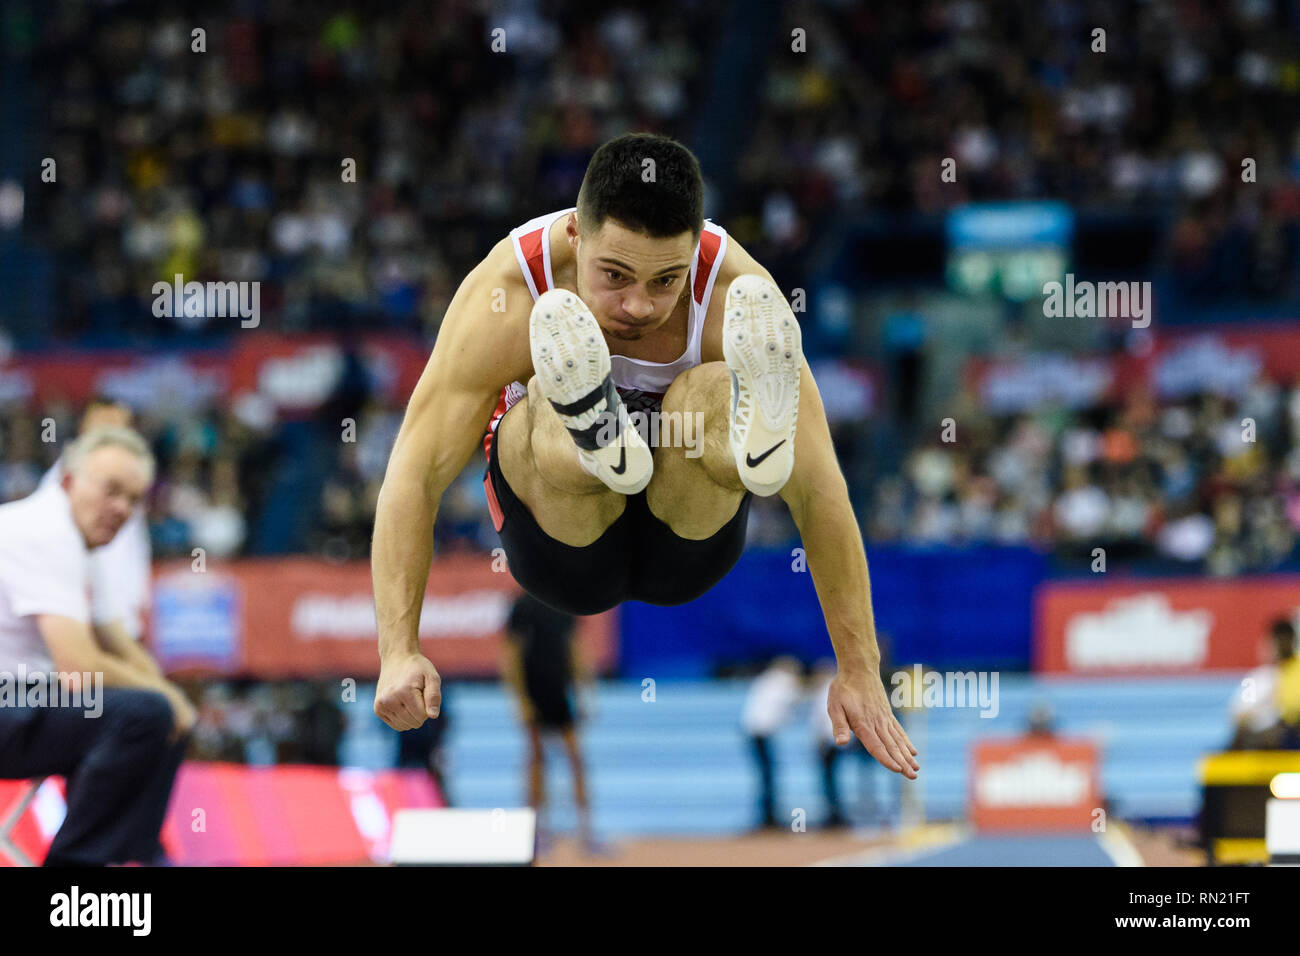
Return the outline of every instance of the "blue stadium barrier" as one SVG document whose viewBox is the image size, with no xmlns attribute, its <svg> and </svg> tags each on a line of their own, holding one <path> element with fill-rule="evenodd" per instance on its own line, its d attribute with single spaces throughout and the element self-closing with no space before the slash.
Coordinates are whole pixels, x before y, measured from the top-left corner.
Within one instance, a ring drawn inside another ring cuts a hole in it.
<svg viewBox="0 0 1300 956">
<path fill-rule="evenodd" d="M 869 548 L 868 559 L 877 627 L 890 640 L 892 661 L 907 663 L 918 661 L 938 668 L 1028 670 L 1031 655 L 1032 593 L 1047 574 L 1046 556 L 1027 548 L 992 547 L 925 549 Z M 810 661 L 833 653 L 810 573 L 793 570 L 797 562 L 789 551 L 749 550 L 721 583 L 695 602 L 677 607 L 657 607 L 630 601 L 621 608 L 621 674 L 626 677 L 691 678 L 710 676 L 718 667 L 786 652 Z"/>
</svg>

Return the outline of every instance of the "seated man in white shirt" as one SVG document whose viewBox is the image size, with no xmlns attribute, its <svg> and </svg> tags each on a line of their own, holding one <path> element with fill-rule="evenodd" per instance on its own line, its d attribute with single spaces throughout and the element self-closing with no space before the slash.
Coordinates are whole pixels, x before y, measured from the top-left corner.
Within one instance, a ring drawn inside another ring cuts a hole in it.
<svg viewBox="0 0 1300 956">
<path fill-rule="evenodd" d="M 63 478 L 24 499 L 0 506 L 0 678 L 45 673 L 50 691 L 39 707 L 29 692 L 23 706 L 0 706 L 0 779 L 60 775 L 67 779 L 67 815 L 49 850 L 45 865 L 99 865 L 129 862 L 161 863 L 159 836 L 175 776 L 195 720 L 194 708 L 136 644 L 92 625 L 90 551 L 111 541 L 139 504 L 153 478 L 154 462 L 147 446 L 135 431 L 111 427 L 86 432 L 65 453 Z M 104 685 L 95 707 L 66 705 L 66 696 L 56 702 L 57 675 L 93 674 L 93 683 Z"/>
<path fill-rule="evenodd" d="M 124 640 L 138 641 L 142 638 L 151 590 L 151 547 L 145 507 L 136 507 L 125 524 L 109 543 L 90 552 L 91 584 L 91 610 L 94 626 L 111 633 L 115 641 L 122 637 L 121 648 L 139 659 L 146 667 L 152 661 L 142 648 L 126 644 Z M 79 426 L 79 435 L 103 427 L 133 428 L 133 413 L 127 405 L 108 398 L 95 398 L 86 405 Z M 64 474 L 64 464 L 61 458 L 41 479 L 40 489 L 59 484 Z"/>
</svg>

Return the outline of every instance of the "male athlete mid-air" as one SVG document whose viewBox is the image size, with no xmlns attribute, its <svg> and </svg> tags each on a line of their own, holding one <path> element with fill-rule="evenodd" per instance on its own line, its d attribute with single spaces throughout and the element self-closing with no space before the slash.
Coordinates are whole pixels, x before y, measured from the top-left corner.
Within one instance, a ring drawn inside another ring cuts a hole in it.
<svg viewBox="0 0 1300 956">
<path fill-rule="evenodd" d="M 447 309 L 433 352 L 408 405 L 378 500 L 371 559 L 381 662 L 374 711 L 398 731 L 417 727 L 440 710 L 440 676 L 420 651 L 417 632 L 433 552 L 432 530 L 440 498 L 481 443 L 486 458 L 485 495 L 512 574 L 523 588 L 555 609 L 592 615 L 629 600 L 676 606 L 701 596 L 729 571 L 743 551 L 751 495 L 782 495 L 797 526 L 838 663 L 827 704 L 838 744 L 855 735 L 882 765 L 914 779 L 918 753 L 893 715 L 881 680 L 864 548 L 817 388 L 802 355 L 799 324 L 770 275 L 718 226 L 702 219 L 703 181 L 696 157 L 672 138 L 629 133 L 598 148 L 585 173 L 575 208 L 543 215 L 515 229 L 465 278 Z"/>
</svg>

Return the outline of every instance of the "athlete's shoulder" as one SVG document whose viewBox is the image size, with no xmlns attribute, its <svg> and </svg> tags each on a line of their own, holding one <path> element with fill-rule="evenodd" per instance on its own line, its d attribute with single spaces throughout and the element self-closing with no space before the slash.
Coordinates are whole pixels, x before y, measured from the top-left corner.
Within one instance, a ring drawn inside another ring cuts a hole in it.
<svg viewBox="0 0 1300 956">
<path fill-rule="evenodd" d="M 526 289 L 527 285 L 516 255 L 514 238 L 508 234 L 496 243 L 475 270 L 482 279 L 491 280 L 495 286 L 509 289 L 515 287 Z"/>
<path fill-rule="evenodd" d="M 463 389 L 493 391 L 512 381 L 530 367 L 528 320 L 533 299 L 515 258 L 511 238 L 507 236 L 496 243 L 477 265 L 465 275 L 439 324 L 429 362 L 433 379 L 442 382 L 455 382 Z"/>
<path fill-rule="evenodd" d="M 725 286 L 740 275 L 751 274 L 758 274 L 772 280 L 770 273 L 752 256 L 734 236 L 728 235 L 716 283 L 725 293 Z"/>
<path fill-rule="evenodd" d="M 529 305 L 534 294 L 544 291 L 539 284 L 544 284 L 548 266 L 552 273 L 564 263 L 566 257 L 571 251 L 566 238 L 564 223 L 572 209 L 564 209 L 537 216 L 515 227 L 492 248 L 480 267 L 490 276 L 499 277 L 503 288 L 522 288 L 529 292 Z"/>
</svg>

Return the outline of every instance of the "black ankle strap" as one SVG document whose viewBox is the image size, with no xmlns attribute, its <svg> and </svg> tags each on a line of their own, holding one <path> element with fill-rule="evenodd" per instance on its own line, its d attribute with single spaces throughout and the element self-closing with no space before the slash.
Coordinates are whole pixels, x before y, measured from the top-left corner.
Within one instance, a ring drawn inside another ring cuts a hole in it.
<svg viewBox="0 0 1300 956">
<path fill-rule="evenodd" d="M 551 401 L 552 406 L 558 413 L 571 416 L 580 414 L 592 408 L 599 403 L 602 398 L 607 400 L 607 408 L 612 410 L 618 394 L 612 380 L 612 374 L 607 374 L 599 385 L 585 395 L 569 404 L 563 404 Z"/>
<path fill-rule="evenodd" d="M 558 413 L 571 416 L 580 414 L 595 407 L 603 399 L 606 403 L 605 410 L 586 428 L 567 428 L 577 445 L 587 451 L 594 451 L 617 440 L 621 426 L 617 417 L 622 403 L 611 375 L 607 375 L 599 386 L 572 403 L 562 404 L 551 401 L 552 406 Z M 612 433 L 606 427 L 611 419 L 614 415 Z M 606 439 L 603 443 L 599 440 L 602 436 Z"/>
</svg>

